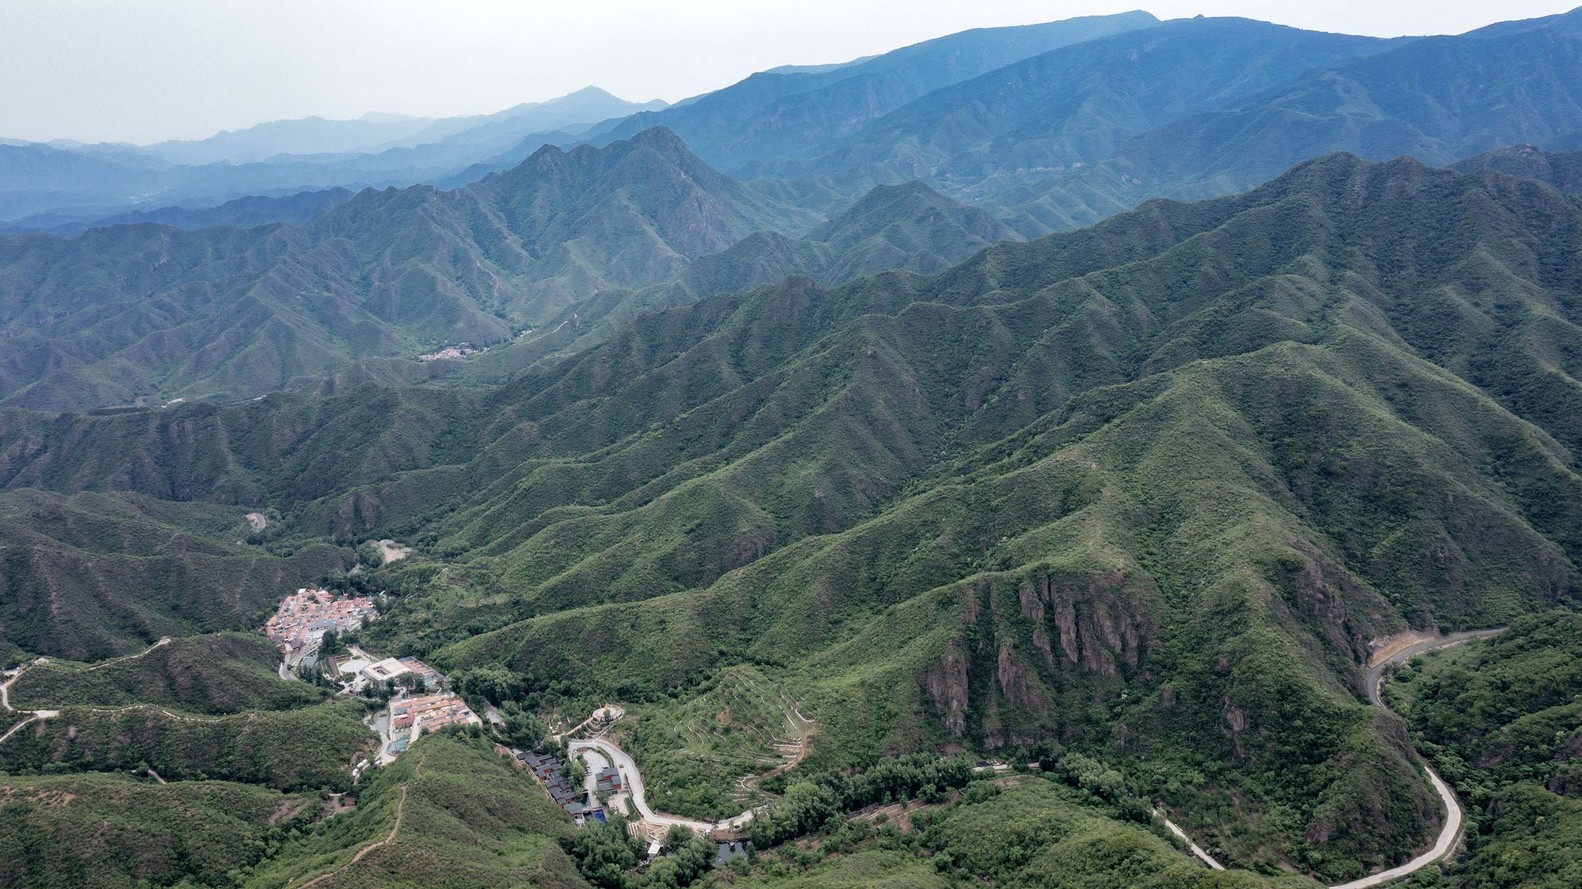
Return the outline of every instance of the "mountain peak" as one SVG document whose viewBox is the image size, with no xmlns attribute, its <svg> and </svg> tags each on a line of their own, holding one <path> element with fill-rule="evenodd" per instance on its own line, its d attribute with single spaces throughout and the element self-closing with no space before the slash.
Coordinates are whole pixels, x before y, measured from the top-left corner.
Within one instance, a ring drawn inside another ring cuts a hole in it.
<svg viewBox="0 0 1582 889">
<path fill-rule="evenodd" d="M 680 153 L 691 154 L 690 150 L 676 133 L 667 126 L 659 125 L 641 131 L 634 135 L 623 143 L 632 147 L 645 147 L 667 153 Z"/>
</svg>

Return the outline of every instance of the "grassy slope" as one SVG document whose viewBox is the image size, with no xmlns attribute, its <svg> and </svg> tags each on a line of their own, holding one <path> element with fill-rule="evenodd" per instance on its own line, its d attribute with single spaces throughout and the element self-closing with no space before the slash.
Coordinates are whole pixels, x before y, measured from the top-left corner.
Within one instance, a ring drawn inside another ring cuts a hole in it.
<svg viewBox="0 0 1582 889">
<path fill-rule="evenodd" d="M 109 707 L 141 703 L 201 714 L 229 714 L 251 709 L 284 710 L 320 702 L 329 695 L 326 691 L 304 683 L 280 681 L 277 672 L 279 654 L 268 640 L 259 635 L 219 634 L 176 639 L 139 655 L 94 666 L 55 662 L 29 667 L 11 688 L 12 706 L 22 709 L 55 709 L 75 705 Z"/>
<path fill-rule="evenodd" d="M 319 887 L 482 887 L 535 886 L 574 889 L 587 886 L 555 840 L 573 827 L 532 780 L 480 742 L 463 741 L 443 736 L 427 736 L 394 764 L 375 773 L 374 783 L 364 791 L 356 813 L 326 823 L 311 835 L 282 849 L 279 855 L 243 879 L 244 885 L 258 888 L 296 886 L 317 875 L 334 874 Z M 354 862 L 357 853 L 380 841 L 389 840 Z"/>
<path fill-rule="evenodd" d="M 162 785 L 109 775 L 79 775 L 36 778 L 0 777 L 0 883 L 44 889 L 110 889 L 177 885 L 228 885 L 228 874 L 260 859 L 277 832 L 268 822 L 281 808 L 294 808 L 289 798 L 265 789 L 221 782 L 197 782 Z"/>
<path fill-rule="evenodd" d="M 300 682 L 281 680 L 276 673 L 278 654 L 263 637 L 225 634 L 178 639 L 139 654 L 94 665 L 51 663 L 29 666 L 11 689 L 11 702 L 16 708 L 62 710 L 60 717 L 35 723 L 0 746 L 0 765 L 9 770 L 129 771 L 149 766 L 167 780 L 221 779 L 289 790 L 323 787 L 350 789 L 350 767 L 375 743 L 372 733 L 361 723 L 365 710 L 360 703 L 330 703 L 325 691 Z"/>
<path fill-rule="evenodd" d="M 0 603 L 0 655 L 11 656 L 19 650 L 89 661 L 134 652 L 162 637 L 259 625 L 281 595 L 317 575 L 350 564 L 349 553 L 318 543 L 284 550 L 281 555 L 238 544 L 247 532 L 242 510 L 209 504 L 172 503 L 126 494 L 85 494 L 67 497 L 34 491 L 0 493 L 0 570 L 7 578 L 9 594 Z"/>
<path fill-rule="evenodd" d="M 56 718 L 36 722 L 8 740 L 0 750 L 0 763 L 8 770 L 128 771 L 150 766 L 164 779 L 175 781 L 217 779 L 291 790 L 325 788 L 340 791 L 351 789 L 350 768 L 373 749 L 377 739 L 361 721 L 366 709 L 357 703 L 319 705 L 286 711 L 254 711 L 221 717 L 189 717 L 142 705 L 110 710 L 68 707 Z"/>
</svg>

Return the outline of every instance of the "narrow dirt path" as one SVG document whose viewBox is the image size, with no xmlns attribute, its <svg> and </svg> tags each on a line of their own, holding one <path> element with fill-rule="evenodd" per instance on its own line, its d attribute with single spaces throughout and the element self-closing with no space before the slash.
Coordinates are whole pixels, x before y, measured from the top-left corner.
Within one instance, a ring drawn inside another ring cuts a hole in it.
<svg viewBox="0 0 1582 889">
<path fill-rule="evenodd" d="M 332 871 L 314 878 L 300 885 L 296 889 L 308 889 L 334 877 L 358 863 L 369 853 L 394 841 L 400 830 L 404 817 L 404 808 L 407 798 L 408 784 L 403 784 L 400 789 L 400 795 L 398 800 L 395 820 L 388 834 L 382 839 L 373 842 L 358 850 L 348 862 Z M 421 760 L 414 773 L 414 781 L 421 775 Z"/>
</svg>

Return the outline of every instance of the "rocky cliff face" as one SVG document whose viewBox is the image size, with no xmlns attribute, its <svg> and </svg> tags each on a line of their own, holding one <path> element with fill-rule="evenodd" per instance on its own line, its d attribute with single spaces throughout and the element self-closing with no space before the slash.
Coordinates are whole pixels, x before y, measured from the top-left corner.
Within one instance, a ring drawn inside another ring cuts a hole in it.
<svg viewBox="0 0 1582 889">
<path fill-rule="evenodd" d="M 1079 730 L 1076 726 L 1056 724 L 1053 713 L 1073 713 L 1070 703 L 1102 700 L 1119 694 L 1126 679 L 1134 675 L 1157 637 L 1158 590 L 1147 576 L 1118 569 L 1098 572 L 1058 570 L 1045 567 L 1005 581 L 981 581 L 963 590 L 959 627 L 940 659 L 919 676 L 925 702 L 953 738 L 971 739 L 991 747 L 1053 734 L 1068 735 Z"/>
</svg>

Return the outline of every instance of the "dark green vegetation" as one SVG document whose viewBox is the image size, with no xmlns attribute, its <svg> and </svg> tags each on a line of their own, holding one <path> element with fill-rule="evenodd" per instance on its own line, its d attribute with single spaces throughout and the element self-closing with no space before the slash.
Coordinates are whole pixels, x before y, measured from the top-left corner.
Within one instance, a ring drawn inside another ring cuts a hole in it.
<svg viewBox="0 0 1582 889">
<path fill-rule="evenodd" d="M 229 714 L 252 709 L 283 710 L 316 703 L 327 698 L 328 692 L 305 683 L 281 681 L 276 673 L 280 655 L 266 638 L 258 635 L 222 634 L 176 639 L 135 656 L 96 665 L 76 665 L 56 661 L 28 668 L 10 689 L 10 702 L 17 709 L 57 709 L 68 706 L 114 707 L 137 703 L 170 708 L 197 714 Z"/>
<path fill-rule="evenodd" d="M 496 377 L 594 336 L 599 341 L 639 311 L 805 273 L 833 281 L 898 267 L 933 273 L 1012 233 L 983 212 L 962 207 L 920 186 L 880 190 L 828 223 L 757 186 L 733 181 L 700 162 L 669 132 L 660 128 L 603 149 L 546 147 L 518 166 L 455 192 L 423 187 L 364 192 L 299 225 L 181 231 L 147 224 L 93 230 L 73 240 L 35 234 L 0 239 L 0 328 L 7 333 L 0 357 L 0 398 L 11 404 L 47 409 L 91 408 L 185 397 L 233 400 L 303 386 L 349 387 L 366 380 L 416 383 L 454 371 L 454 362 L 421 363 L 412 359 L 448 343 L 514 347 L 491 359 Z"/>
<path fill-rule="evenodd" d="M 1475 822 L 1466 857 L 1435 879 L 1478 887 L 1576 883 L 1578 682 L 1575 609 L 1582 598 L 1582 212 L 1571 155 L 1507 148 L 1448 169 L 1327 154 L 1244 194 L 1191 204 L 1157 199 L 1087 230 L 997 245 L 1096 218 L 1154 195 L 1217 195 L 1334 148 L 1447 162 L 1518 141 L 1563 149 L 1582 131 L 1582 42 L 1575 14 L 1454 37 L 1388 42 L 1214 19 L 1157 24 L 1145 16 L 965 37 L 858 64 L 763 77 L 668 113 L 734 171 L 814 178 L 738 182 L 645 121 L 606 147 L 549 148 L 462 189 L 369 190 L 301 224 L 185 231 L 145 224 L 0 242 L 0 651 L 7 661 L 135 655 L 161 637 L 211 633 L 108 664 L 30 666 L 16 706 L 61 709 L 5 742 L 8 842 L 50 881 L 242 884 L 654 886 L 783 880 L 811 885 L 1250 886 L 1344 881 L 1406 860 L 1438 830 L 1443 812 L 1413 761 L 1414 740 L 1464 795 Z M 370 740 L 358 707 L 276 679 L 268 647 L 247 638 L 283 592 L 315 580 L 382 595 L 389 610 L 359 635 L 375 651 L 419 655 L 506 711 L 512 737 L 540 739 L 540 715 L 623 701 L 655 804 L 709 817 L 775 798 L 752 831 L 767 860 L 707 874 L 687 842 L 645 876 L 621 824 L 580 832 L 475 731 L 429 737 L 367 782 L 356 812 L 272 828 L 256 816 L 282 792 L 342 787 Z M 1364 703 L 1359 671 L 1380 635 L 1509 625 L 1509 633 L 1409 669 L 1400 720 Z M 100 813 L 166 805 L 202 818 L 205 788 L 239 795 L 231 840 L 198 857 L 158 817 L 132 824 Z M 42 863 L 39 837 L 84 829 L 99 818 L 157 855 L 108 857 L 94 844 Z M 1155 803 L 1237 871 L 1213 874 L 1178 852 L 1150 821 Z M 1054 769 L 1004 789 L 942 753 L 965 750 Z M 411 558 L 346 574 L 370 540 L 412 545 Z M 52 414 L 28 409 L 163 403 L 174 396 L 244 401 Z M 459 366 L 415 357 L 460 342 L 492 348 Z"/>
<path fill-rule="evenodd" d="M 572 833 L 572 824 L 528 774 L 519 771 L 482 741 L 442 735 L 429 735 L 390 766 L 375 772 L 372 782 L 361 791 L 357 812 L 321 822 L 310 832 L 284 845 L 274 859 L 243 875 L 238 883 L 248 887 L 297 887 L 317 876 L 330 875 L 314 885 L 322 889 L 432 887 L 524 886 L 581 889 L 588 887 L 556 840 Z"/>
<path fill-rule="evenodd" d="M 744 663 L 787 687 L 819 723 L 808 768 L 821 769 L 954 744 L 993 748 L 1054 736 L 1072 751 L 1118 765 L 1214 852 L 1243 867 L 1296 867 L 1332 880 L 1402 861 L 1437 828 L 1440 814 L 1398 723 L 1364 706 L 1357 678 L 1370 639 L 1411 626 L 1490 626 L 1576 598 L 1582 428 L 1577 426 L 1582 209 L 1544 184 L 1336 156 L 1307 164 L 1247 195 L 1196 204 L 1158 202 L 1089 230 L 993 249 L 935 278 L 893 272 L 827 290 L 806 279 L 638 318 L 607 343 L 494 390 L 361 390 L 328 399 L 295 393 L 222 410 L 202 406 L 48 419 L 13 412 L 1 426 L 12 485 L 206 494 L 270 510 L 273 547 L 314 540 L 402 539 L 419 553 L 380 573 L 397 602 L 367 633 L 456 673 L 505 666 L 523 700 L 606 697 L 706 713 L 709 679 Z M 150 461 L 173 424 L 190 424 L 191 458 Z"/>
<path fill-rule="evenodd" d="M 354 702 L 280 711 L 252 711 L 224 717 L 197 717 L 145 705 L 116 708 L 66 707 L 57 717 L 32 723 L 0 747 L 0 765 L 9 772 L 41 771 L 46 773 L 68 771 L 132 772 L 150 768 L 166 781 L 223 780 L 290 791 L 326 789 L 337 791 L 351 790 L 351 766 L 374 749 L 378 739 L 363 725 L 364 705 Z"/>
<path fill-rule="evenodd" d="M 92 887 L 190 885 L 241 887 L 299 886 L 322 874 L 321 887 L 543 886 L 570 889 L 587 886 L 555 840 L 570 833 L 571 824 L 535 784 L 479 740 L 429 735 L 395 764 L 376 773 L 362 786 L 356 810 L 324 819 L 319 797 L 287 797 L 266 789 L 213 781 L 139 782 L 122 776 L 86 775 L 0 779 L 5 829 L 0 829 L 0 882 L 31 887 Z"/>
<path fill-rule="evenodd" d="M 716 680 L 700 687 L 697 694 L 682 705 L 655 708 L 640 720 L 625 747 L 641 761 L 646 782 L 663 789 L 654 800 L 664 811 L 714 821 L 733 816 L 764 802 L 763 796 L 744 777 L 788 768 L 798 757 L 808 726 L 796 716 L 778 684 L 750 666 L 724 670 Z"/>
<path fill-rule="evenodd" d="M 0 778 L 0 884 L 37 889 L 88 887 L 99 889 L 169 886 L 232 886 L 231 875 L 275 850 L 298 817 L 316 807 L 317 799 L 288 797 L 260 788 L 217 782 L 187 782 L 164 785 L 112 775 L 75 775 L 34 778 Z"/>
<path fill-rule="evenodd" d="M 223 499 L 209 467 L 203 465 L 205 445 L 186 436 L 198 430 L 191 418 L 157 418 L 159 440 L 127 452 L 108 444 L 88 446 L 99 453 L 97 489 L 138 487 L 147 494 L 122 491 L 65 495 L 32 489 L 0 494 L 0 569 L 7 593 L 0 597 L 0 662 L 14 659 L 19 650 L 85 661 L 138 652 L 161 637 L 260 626 L 283 594 L 318 574 L 351 566 L 352 553 L 317 542 L 271 551 L 241 544 L 248 531 L 242 507 L 189 502 L 201 489 L 206 500 Z M 7 453 L 0 457 L 0 473 L 14 486 L 41 487 L 66 480 L 17 476 L 28 452 L 67 430 L 42 415 L 13 415 L 4 422 Z"/>
<path fill-rule="evenodd" d="M 808 844 L 761 855 L 749 867 L 734 866 L 709 878 L 707 886 L 835 887 L 857 889 L 893 889 L 968 885 L 1038 889 L 1218 889 L 1314 885 L 1298 877 L 1263 877 L 1242 871 L 1210 871 L 1144 826 L 1114 819 L 1082 792 L 1047 779 L 1027 777 L 1001 783 L 980 783 L 924 806 L 892 804 L 849 819 L 840 816 Z"/>
<path fill-rule="evenodd" d="M 94 665 L 50 663 L 29 665 L 9 690 L 11 705 L 18 710 L 57 710 L 61 715 L 31 723 L 0 746 L 0 769 L 13 773 L 88 771 L 141 772 L 150 769 L 166 781 L 225 780 L 290 791 L 318 789 L 350 790 L 352 765 L 373 749 L 377 739 L 362 722 L 366 709 L 362 703 L 330 703 L 325 689 L 277 676 L 278 653 L 263 637 L 224 634 L 177 639 L 137 654 Z M 21 716 L 9 713 L 6 729 Z"/>
<path fill-rule="evenodd" d="M 1409 722 L 1419 747 L 1463 797 L 1476 828 L 1468 831 L 1468 850 L 1447 872 L 1451 886 L 1555 889 L 1577 885 L 1582 878 L 1582 776 L 1582 615 L 1572 612 L 1552 612 L 1519 618 L 1501 635 L 1421 658 L 1398 670 L 1386 688 Z"/>
</svg>

